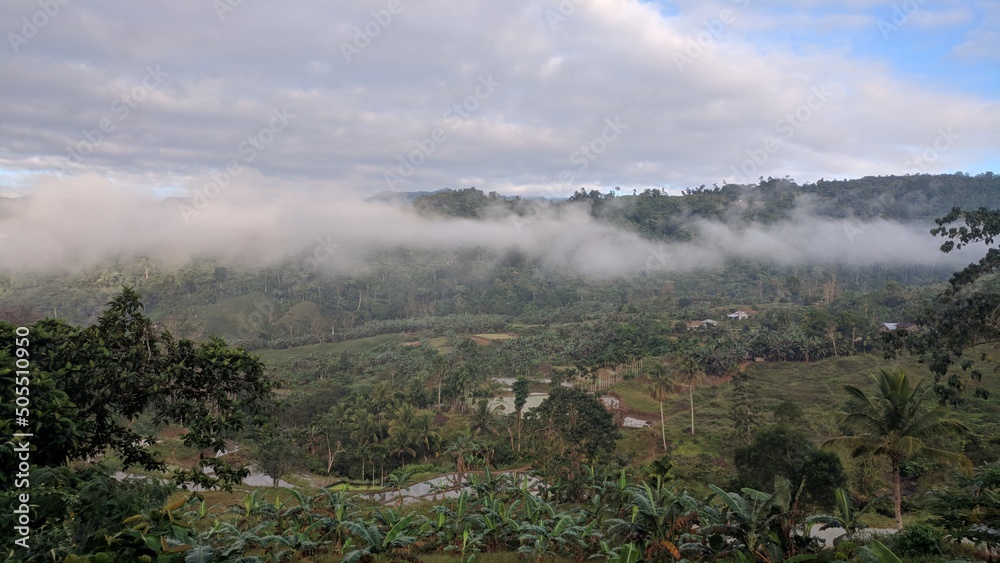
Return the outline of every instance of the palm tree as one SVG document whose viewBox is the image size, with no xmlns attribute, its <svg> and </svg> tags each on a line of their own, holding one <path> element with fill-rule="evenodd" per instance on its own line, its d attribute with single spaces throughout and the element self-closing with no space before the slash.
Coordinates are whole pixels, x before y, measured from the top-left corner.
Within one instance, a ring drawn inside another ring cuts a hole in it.
<svg viewBox="0 0 1000 563">
<path fill-rule="evenodd" d="M 655 364 L 652 369 L 652 374 L 653 390 L 652 395 L 654 399 L 658 401 L 661 419 L 661 436 L 663 449 L 666 451 L 667 447 L 665 436 L 665 419 L 663 409 L 663 401 L 668 392 L 671 382 L 668 376 L 669 372 L 663 364 Z"/>
<path fill-rule="evenodd" d="M 495 423 L 495 417 L 488 398 L 482 398 L 477 404 L 475 409 L 472 414 L 472 422 L 470 427 L 472 434 L 477 436 L 483 434 L 491 435 L 496 433 Z"/>
<path fill-rule="evenodd" d="M 413 430 L 414 433 L 413 438 L 423 452 L 425 463 L 428 456 L 438 445 L 441 440 L 441 434 L 434 427 L 433 418 L 430 413 L 423 413 L 415 419 Z"/>
<path fill-rule="evenodd" d="M 698 359 L 690 353 L 686 353 L 682 358 L 680 366 L 679 374 L 681 381 L 687 384 L 689 393 L 690 413 L 690 431 L 693 436 L 695 433 L 695 414 L 693 398 L 693 387 L 701 378 L 703 373 Z"/>
<path fill-rule="evenodd" d="M 362 410 L 355 413 L 352 422 L 352 429 L 349 437 L 355 442 L 361 451 L 370 454 L 367 458 L 371 460 L 374 472 L 374 457 L 370 453 L 370 448 L 381 441 L 384 434 L 384 428 L 385 424 L 380 422 L 372 412 Z M 366 459 L 364 453 L 362 456 L 362 478 L 364 478 L 364 466 Z"/>
<path fill-rule="evenodd" d="M 853 457 L 867 455 L 887 457 L 891 464 L 894 486 L 895 512 L 897 529 L 902 529 L 900 467 L 907 460 L 917 456 L 922 456 L 941 462 L 959 466 L 967 472 L 971 472 L 972 462 L 963 455 L 927 446 L 922 439 L 947 433 L 963 433 L 968 431 L 967 427 L 954 419 L 947 418 L 947 411 L 941 407 L 925 408 L 924 404 L 934 390 L 918 382 L 912 384 L 905 371 L 880 369 L 874 377 L 877 389 L 875 394 L 869 396 L 855 386 L 844 386 L 846 390 L 858 404 L 845 414 L 842 424 L 857 434 L 832 438 L 825 442 L 824 446 L 841 446 L 849 449 Z"/>
<path fill-rule="evenodd" d="M 413 446 L 415 441 L 412 429 L 408 427 L 397 426 L 391 429 L 387 443 L 389 450 L 389 454 L 395 456 L 399 459 L 401 465 L 405 466 L 405 457 L 416 457 L 417 453 Z"/>
</svg>

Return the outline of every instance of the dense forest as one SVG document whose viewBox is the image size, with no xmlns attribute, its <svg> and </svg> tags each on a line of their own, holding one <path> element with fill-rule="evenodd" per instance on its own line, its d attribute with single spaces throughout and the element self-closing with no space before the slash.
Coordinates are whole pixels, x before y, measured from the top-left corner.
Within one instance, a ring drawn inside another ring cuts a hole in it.
<svg viewBox="0 0 1000 563">
<path fill-rule="evenodd" d="M 151 256 L 128 256 L 77 272 L 0 272 L 0 376 L 6 388 L 27 387 L 18 358 L 31 361 L 31 500 L 19 500 L 16 440 L 0 446 L 3 522 L 14 530 L 22 503 L 30 515 L 31 555 L 26 558 L 11 535 L 0 547 L 15 560 L 100 561 L 574 560 L 643 561 L 942 561 L 996 557 L 1000 503 L 1000 410 L 995 369 L 997 236 L 1000 178 L 960 174 L 879 177 L 799 184 L 789 179 L 686 189 L 682 194 L 579 191 L 564 200 L 527 200 L 472 188 L 425 193 L 394 201 L 422 217 L 482 221 L 582 209 L 599 223 L 669 246 L 703 240 L 702 220 L 750 229 L 811 220 L 889 221 L 917 227 L 949 253 L 972 249 L 978 262 L 951 267 L 921 261 L 859 262 L 821 257 L 797 261 L 731 255 L 712 268 L 656 268 L 600 280 L 577 275 L 522 250 L 375 248 L 363 266 L 345 271 L 311 263 L 309 249 L 264 268 L 204 257 L 180 265 Z M 4 400 L 0 425 L 11 436 L 19 402 Z M 835 544 L 815 536 L 823 527 L 842 531 Z M 0 214 L 13 212 L 18 203 L 2 202 Z M 866 527 L 896 532 L 872 537 Z"/>
</svg>

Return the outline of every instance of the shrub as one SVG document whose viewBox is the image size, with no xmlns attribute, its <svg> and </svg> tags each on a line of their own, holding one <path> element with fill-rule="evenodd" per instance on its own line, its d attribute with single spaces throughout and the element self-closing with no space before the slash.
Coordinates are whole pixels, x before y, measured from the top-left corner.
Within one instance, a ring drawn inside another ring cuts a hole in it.
<svg viewBox="0 0 1000 563">
<path fill-rule="evenodd" d="M 890 543 L 893 550 L 900 557 L 911 557 L 935 554 L 942 554 L 941 543 L 941 534 L 937 529 L 922 525 L 912 525 L 895 534 Z"/>
</svg>

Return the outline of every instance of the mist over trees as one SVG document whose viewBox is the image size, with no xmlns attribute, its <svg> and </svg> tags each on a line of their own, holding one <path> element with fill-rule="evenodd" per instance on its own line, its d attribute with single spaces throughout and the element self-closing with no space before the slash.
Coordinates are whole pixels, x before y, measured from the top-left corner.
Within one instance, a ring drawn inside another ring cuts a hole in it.
<svg viewBox="0 0 1000 563">
<path fill-rule="evenodd" d="M 235 259 L 251 245 L 169 259 L 121 252 L 113 259 L 68 271 L 7 268 L 0 283 L 0 329 L 13 338 L 14 325 L 28 325 L 36 338 L 39 374 L 32 391 L 44 414 L 33 430 L 53 448 L 38 456 L 39 501 L 33 513 L 45 529 L 39 543 L 51 552 L 112 557 L 384 557 L 517 552 L 528 558 L 682 559 L 858 557 L 884 549 L 910 558 L 930 545 L 954 555 L 962 548 L 911 522 L 936 502 L 948 504 L 944 524 L 953 536 L 989 545 L 989 538 L 959 518 L 990 503 L 959 489 L 964 482 L 990 484 L 1000 426 L 992 417 L 995 286 L 995 211 L 945 211 L 933 219 L 945 200 L 976 202 L 998 197 L 993 175 L 954 175 L 807 183 L 768 179 L 756 185 L 688 189 L 684 194 L 579 191 L 565 201 L 533 201 L 470 188 L 417 195 L 410 207 L 359 203 L 368 222 L 350 243 L 327 237 L 301 249 L 294 234 L 267 249 L 264 261 Z M 249 487 L 239 482 L 253 471 L 276 491 L 210 503 L 152 481 L 114 480 L 117 469 L 207 486 Z M 810 522 L 845 522 L 851 534 L 873 518 L 889 518 L 904 531 L 884 545 L 850 536 L 843 547 L 825 549 L 801 533 Z M 886 361 L 924 375 L 924 387 L 873 388 L 863 376 Z M 913 424 L 878 435 L 879 416 L 903 420 L 882 405 L 898 406 Z M 929 416 L 965 433 L 954 440 L 932 432 Z M 959 479 L 948 462 L 957 460 L 981 469 Z M 10 350 L 0 353 L 0 377 L 12 376 Z M 444 490 L 443 477 L 456 479 L 452 498 L 437 498 Z M 823 442 L 849 444 L 850 453 L 820 449 Z M 932 406 L 932 398 L 963 407 L 961 412 Z M 933 482 L 951 487 L 940 497 L 927 490 Z M 9 466 L 15 453 L 7 443 L 0 457 Z M 415 502 L 409 486 L 432 491 Z M 933 234 L 949 237 L 943 254 Z"/>
</svg>

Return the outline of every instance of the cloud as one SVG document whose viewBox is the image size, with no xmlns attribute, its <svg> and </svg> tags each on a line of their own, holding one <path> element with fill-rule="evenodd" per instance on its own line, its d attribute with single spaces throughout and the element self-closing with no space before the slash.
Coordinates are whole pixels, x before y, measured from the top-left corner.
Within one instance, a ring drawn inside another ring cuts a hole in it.
<svg viewBox="0 0 1000 563">
<path fill-rule="evenodd" d="M 776 50 L 753 35 L 776 9 L 770 2 L 683 2 L 672 15 L 637 0 L 593 0 L 561 3 L 575 7 L 562 16 L 559 1 L 462 2 L 400 0 L 389 18 L 389 0 L 336 3 L 305 0 L 292 9 L 274 4 L 243 2 L 219 15 L 210 3 L 191 0 L 139 6 L 98 0 L 66 4 L 24 44 L 1 50 L 0 168 L 46 175 L 61 167 L 73 174 L 145 176 L 148 187 L 207 182 L 211 172 L 240 157 L 239 144 L 266 125 L 274 108 L 286 108 L 298 117 L 246 166 L 279 183 L 325 183 L 326 189 L 367 195 L 387 188 L 389 173 L 438 130 L 447 136 L 396 189 L 430 189 L 473 186 L 515 193 L 551 191 L 565 196 L 579 186 L 680 187 L 737 179 L 733 172 L 772 136 L 783 144 L 754 170 L 754 177 L 794 175 L 804 180 L 905 172 L 905 162 L 933 141 L 938 128 L 951 127 L 963 137 L 930 171 L 966 169 L 1000 143 L 1000 108 L 995 100 L 905 78 L 884 59 L 853 57 L 839 46 Z M 823 29 L 857 29 L 875 2 L 813 3 Z M 830 89 L 831 98 L 789 137 L 776 130 L 778 121 L 804 104 L 815 86 Z M 572 157 L 616 117 L 629 128 L 584 167 Z M 40 8 L 33 0 L 11 0 L 0 5 L 0 18 L 16 36 Z M 500 84 L 470 112 L 447 114 L 474 94 L 484 76 Z M 807 10 L 796 10 L 774 18 L 773 23 L 802 27 Z M 149 68 L 162 68 L 163 80 L 143 90 Z M 724 8 L 732 12 L 732 22 L 718 28 Z M 679 69 L 677 55 L 692 59 Z"/>
<path fill-rule="evenodd" d="M 553 272 L 598 279 L 718 267 L 728 258 L 752 259 L 784 265 L 804 262 L 861 265 L 961 265 L 976 255 L 976 248 L 959 256 L 939 253 L 940 241 L 929 235 L 925 227 L 883 221 L 825 220 L 802 210 L 791 220 L 771 226 L 708 222 L 691 224 L 699 235 L 691 243 L 663 244 L 592 218 L 582 206 L 537 205 L 524 217 L 497 211 L 489 218 L 479 220 L 430 218 L 418 215 L 412 209 L 345 199 L 326 191 L 277 184 L 250 171 L 190 215 L 192 201 L 172 199 L 158 201 L 95 175 L 40 184 L 29 199 L 0 201 L 0 232 L 11 234 L 0 242 L 0 263 L 7 272 L 44 272 L 74 270 L 147 255 L 162 264 L 178 264 L 196 258 L 214 258 L 228 263 L 262 266 L 285 260 L 302 260 L 303 266 L 344 273 L 363 271 L 373 253 L 400 248 L 449 252 L 482 248 L 501 256 L 511 251 L 520 251 Z"/>
</svg>

